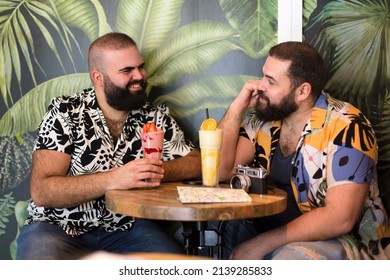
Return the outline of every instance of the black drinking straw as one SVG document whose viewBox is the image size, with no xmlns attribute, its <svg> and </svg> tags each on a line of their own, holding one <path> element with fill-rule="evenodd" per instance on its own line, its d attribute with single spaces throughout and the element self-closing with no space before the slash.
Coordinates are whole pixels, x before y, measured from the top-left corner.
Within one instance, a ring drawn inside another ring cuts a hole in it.
<svg viewBox="0 0 390 280">
<path fill-rule="evenodd" d="M 157 127 L 157 110 L 154 115 L 154 121 L 153 121 Z"/>
<path fill-rule="evenodd" d="M 209 119 L 209 113 L 208 108 L 204 109 L 206 110 L 206 118 Z"/>
</svg>

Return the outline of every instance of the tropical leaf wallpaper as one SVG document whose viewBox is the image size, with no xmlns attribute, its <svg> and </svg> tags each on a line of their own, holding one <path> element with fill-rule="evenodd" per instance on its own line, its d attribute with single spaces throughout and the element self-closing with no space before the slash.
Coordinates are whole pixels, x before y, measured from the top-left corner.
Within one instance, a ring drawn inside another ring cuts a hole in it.
<svg viewBox="0 0 390 280">
<path fill-rule="evenodd" d="M 110 31 L 120 31 L 128 34 L 137 42 L 146 64 L 149 98 L 156 103 L 166 103 L 188 137 L 197 144 L 196 132 L 204 116 L 204 109 L 208 108 L 213 117 L 220 119 L 227 107 L 247 80 L 259 76 L 261 66 L 270 47 L 277 43 L 278 2 L 273 0 L 88 0 L 10 0 L 0 2 L 0 153 L 0 259 L 13 259 L 15 252 L 14 241 L 26 216 L 25 210 L 29 196 L 29 172 L 35 133 L 50 100 L 55 96 L 73 94 L 91 85 L 87 69 L 87 51 L 90 43 L 99 36 Z M 312 43 L 325 57 L 329 65 L 328 91 L 337 97 L 353 103 L 365 112 L 376 129 L 379 140 L 380 171 L 383 189 L 390 189 L 385 170 L 390 168 L 390 96 L 389 92 L 390 62 L 389 46 L 390 41 L 389 0 L 362 0 L 340 1 L 303 0 L 303 40 Z"/>
<path fill-rule="evenodd" d="M 379 161 L 378 165 L 379 179 L 379 186 L 382 193 L 386 198 L 384 203 L 390 213 L 390 117 L 389 112 L 390 106 L 390 0 L 355 0 L 353 1 L 322 1 L 326 3 L 314 17 L 312 22 L 304 27 L 309 33 L 311 28 L 316 29 L 316 35 L 306 39 L 316 47 L 327 61 L 329 66 L 329 78 L 326 90 L 338 98 L 350 102 L 362 110 L 370 120 L 376 132 L 379 149 Z"/>
</svg>

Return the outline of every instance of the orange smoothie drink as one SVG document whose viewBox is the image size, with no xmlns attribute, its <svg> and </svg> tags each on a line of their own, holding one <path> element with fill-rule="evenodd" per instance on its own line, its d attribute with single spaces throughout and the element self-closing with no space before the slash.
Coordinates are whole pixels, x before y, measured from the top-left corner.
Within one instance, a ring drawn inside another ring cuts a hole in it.
<svg viewBox="0 0 390 280">
<path fill-rule="evenodd" d="M 199 141 L 201 153 L 202 177 L 202 184 L 205 186 L 214 187 L 218 186 L 219 180 L 219 175 L 220 153 L 223 133 L 221 129 L 215 127 L 214 130 L 202 130 L 202 126 L 199 132 Z"/>
<path fill-rule="evenodd" d="M 141 134 L 144 158 L 153 158 L 162 159 L 163 146 L 164 140 L 164 132 L 156 127 L 154 123 L 147 123 L 149 124 L 145 124 L 142 130 L 142 136 Z M 147 179 L 150 181 L 160 181 L 160 179 Z"/>
</svg>

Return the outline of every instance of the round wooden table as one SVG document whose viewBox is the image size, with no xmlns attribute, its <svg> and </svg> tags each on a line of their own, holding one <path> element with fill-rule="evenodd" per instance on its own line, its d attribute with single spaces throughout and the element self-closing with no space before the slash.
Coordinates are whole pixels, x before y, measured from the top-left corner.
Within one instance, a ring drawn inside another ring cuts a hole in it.
<svg viewBox="0 0 390 280">
<path fill-rule="evenodd" d="M 287 205 L 285 192 L 276 188 L 268 188 L 268 192 L 266 195 L 256 194 L 249 194 L 252 200 L 251 202 L 218 203 L 181 203 L 178 199 L 178 195 L 177 186 L 194 186 L 183 184 L 179 182 L 165 183 L 159 188 L 149 189 L 111 190 L 107 192 L 105 196 L 107 209 L 120 214 L 144 219 L 161 220 L 178 221 L 182 222 L 183 228 L 184 244 L 187 254 L 198 254 L 198 249 L 207 247 L 209 250 L 209 256 L 213 256 L 212 247 L 218 247 L 218 258 L 223 258 L 223 234 L 225 225 L 225 221 L 237 219 L 248 219 L 276 214 L 285 210 Z M 207 225 L 207 221 L 220 221 L 218 229 L 208 229 Z M 220 187 L 228 188 L 230 186 L 222 185 Z"/>
<path fill-rule="evenodd" d="M 176 182 L 173 183 L 163 183 L 162 187 L 154 189 L 111 190 L 106 193 L 106 207 L 112 211 L 121 214 L 140 218 L 160 220 L 187 221 L 201 221 L 222 220 L 245 219 L 272 215 L 282 212 L 286 207 L 286 193 L 280 189 L 274 188 L 269 188 L 267 195 L 249 194 L 253 202 L 217 203 L 181 203 L 178 199 L 178 195 L 177 186 L 192 186 Z M 228 187 L 226 184 L 220 187 Z"/>
</svg>

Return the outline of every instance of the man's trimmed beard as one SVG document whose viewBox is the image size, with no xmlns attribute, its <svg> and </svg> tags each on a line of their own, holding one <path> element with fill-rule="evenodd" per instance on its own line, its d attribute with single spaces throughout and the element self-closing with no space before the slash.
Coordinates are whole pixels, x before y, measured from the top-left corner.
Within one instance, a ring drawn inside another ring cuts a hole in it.
<svg viewBox="0 0 390 280">
<path fill-rule="evenodd" d="M 295 89 L 294 89 L 286 96 L 276 105 L 271 105 L 269 98 L 265 95 L 263 91 L 259 91 L 259 97 L 266 101 L 266 107 L 262 109 L 259 101 L 257 101 L 255 108 L 256 117 L 261 121 L 265 121 L 265 122 L 282 120 L 287 117 L 298 109 L 298 105 L 294 102 L 294 95 Z"/>
<path fill-rule="evenodd" d="M 142 80 L 137 80 L 131 81 L 124 87 L 120 87 L 115 85 L 110 79 L 107 75 L 104 75 L 104 82 L 105 96 L 108 104 L 115 109 L 121 111 L 128 111 L 135 110 L 139 109 L 146 104 L 147 99 L 147 95 L 145 91 L 146 81 Z M 136 83 L 140 83 L 142 89 L 134 92 L 129 89 L 131 85 Z"/>
</svg>

